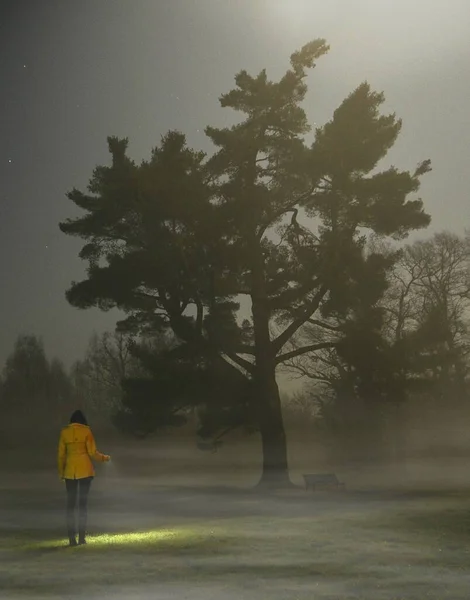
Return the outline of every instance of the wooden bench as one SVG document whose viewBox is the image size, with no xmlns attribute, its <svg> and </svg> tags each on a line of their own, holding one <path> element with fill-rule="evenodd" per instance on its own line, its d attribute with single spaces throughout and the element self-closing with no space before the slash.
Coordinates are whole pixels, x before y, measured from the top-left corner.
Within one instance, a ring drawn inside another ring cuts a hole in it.
<svg viewBox="0 0 470 600">
<path fill-rule="evenodd" d="M 311 488 L 313 492 L 319 487 L 329 489 L 333 488 L 336 489 L 344 489 L 345 484 L 339 481 L 335 473 L 327 473 L 325 474 L 304 474 L 303 476 L 305 483 L 305 488 L 307 492 Z"/>
<path fill-rule="evenodd" d="M 223 444 L 223 442 L 219 440 L 209 441 L 203 441 L 199 440 L 197 443 L 197 448 L 200 450 L 205 451 L 209 451 L 213 453 L 217 452 L 217 451 Z"/>
</svg>

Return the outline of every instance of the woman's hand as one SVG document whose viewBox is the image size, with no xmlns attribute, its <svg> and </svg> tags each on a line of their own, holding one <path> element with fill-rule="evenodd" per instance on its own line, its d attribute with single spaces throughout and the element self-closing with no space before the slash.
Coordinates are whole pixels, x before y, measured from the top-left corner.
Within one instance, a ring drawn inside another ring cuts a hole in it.
<svg viewBox="0 0 470 600">
<path fill-rule="evenodd" d="M 104 462 L 109 462 L 111 459 L 110 455 L 104 455 Z"/>
</svg>

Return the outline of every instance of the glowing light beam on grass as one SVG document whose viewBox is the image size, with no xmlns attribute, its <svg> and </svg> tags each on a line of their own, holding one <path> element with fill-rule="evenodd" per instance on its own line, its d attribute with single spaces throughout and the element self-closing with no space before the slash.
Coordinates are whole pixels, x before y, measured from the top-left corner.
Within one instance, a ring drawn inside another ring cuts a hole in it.
<svg viewBox="0 0 470 600">
<path fill-rule="evenodd" d="M 151 544 L 156 543 L 173 538 L 185 538 L 184 533 L 180 531 L 164 530 L 157 530 L 155 531 L 138 532 L 117 534 L 103 534 L 91 536 L 87 538 L 87 542 L 91 545 L 107 545 L 111 544 L 124 545 L 128 545 Z"/>
<path fill-rule="evenodd" d="M 197 538 L 201 538 L 201 533 L 194 530 L 153 530 L 149 531 L 120 533 L 107 533 L 91 535 L 87 536 L 87 546 L 144 546 L 157 545 L 165 542 L 172 541 L 178 543 L 186 543 Z M 25 545 L 24 549 L 50 549 L 68 546 L 68 542 L 63 539 L 50 540 L 37 542 Z"/>
</svg>

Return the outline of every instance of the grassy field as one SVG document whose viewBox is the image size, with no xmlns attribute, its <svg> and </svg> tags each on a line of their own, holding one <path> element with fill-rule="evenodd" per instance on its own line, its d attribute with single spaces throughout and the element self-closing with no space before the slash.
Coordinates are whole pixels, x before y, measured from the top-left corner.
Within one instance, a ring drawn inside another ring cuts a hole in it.
<svg viewBox="0 0 470 600">
<path fill-rule="evenodd" d="M 8 483 L 4 479 L 0 493 L 0 597 L 7 599 L 13 598 L 162 599 L 321 599 L 420 600 L 430 598 L 468 599 L 470 595 L 470 494 L 463 492 L 356 492 L 307 494 L 301 490 L 267 495 L 239 490 L 207 488 L 159 487 L 141 481 L 100 485 L 97 481 L 90 500 L 89 544 L 85 547 L 68 548 L 64 539 L 63 491 L 56 482 L 17 481 Z"/>
</svg>

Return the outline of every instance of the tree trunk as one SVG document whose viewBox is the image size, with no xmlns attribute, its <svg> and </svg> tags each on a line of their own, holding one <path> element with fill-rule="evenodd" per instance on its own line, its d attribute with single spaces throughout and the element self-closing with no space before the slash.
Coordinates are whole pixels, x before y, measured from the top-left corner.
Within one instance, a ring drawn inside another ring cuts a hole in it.
<svg viewBox="0 0 470 600">
<path fill-rule="evenodd" d="M 260 430 L 263 460 L 261 477 L 259 484 L 280 487 L 285 487 L 291 485 L 288 468 L 287 446 L 278 387 L 274 377 L 269 378 L 261 376 L 259 382 L 259 391 L 260 395 L 257 400 L 259 409 L 258 420 Z"/>
<path fill-rule="evenodd" d="M 252 285 L 251 292 L 253 322 L 255 342 L 255 357 L 256 361 L 255 380 L 254 410 L 261 435 L 263 462 L 260 485 L 283 487 L 291 484 L 288 471 L 287 448 L 279 391 L 275 376 L 276 364 L 269 332 L 270 314 L 269 303 L 266 291 L 264 265 L 264 259 L 259 242 L 253 237 L 251 246 L 252 254 Z"/>
</svg>

